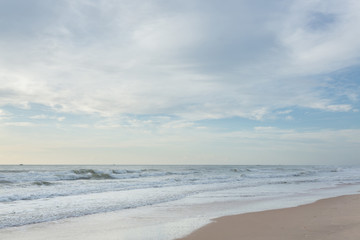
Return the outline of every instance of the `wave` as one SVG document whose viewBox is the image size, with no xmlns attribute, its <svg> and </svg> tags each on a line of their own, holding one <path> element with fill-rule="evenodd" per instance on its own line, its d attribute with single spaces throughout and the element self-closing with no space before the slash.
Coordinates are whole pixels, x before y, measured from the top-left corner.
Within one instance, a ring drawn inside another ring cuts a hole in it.
<svg viewBox="0 0 360 240">
<path fill-rule="evenodd" d="M 1 180 L 0 179 L 0 184 L 11 184 L 12 182 L 11 181 Z"/>
<path fill-rule="evenodd" d="M 285 180 L 279 181 L 269 182 L 268 184 L 272 185 L 273 184 L 297 184 L 306 183 L 310 183 L 321 182 L 317 179 L 310 179 L 306 180 Z"/>
<path fill-rule="evenodd" d="M 0 173 L 16 173 L 29 172 L 29 170 L 0 170 Z"/>
<path fill-rule="evenodd" d="M 78 179 L 88 180 L 93 179 L 97 180 L 102 179 L 114 179 L 114 177 L 107 173 L 104 173 L 96 171 L 92 169 L 81 169 L 77 170 L 73 170 L 73 174 L 74 173 L 81 176 Z"/>
<path fill-rule="evenodd" d="M 312 171 L 301 171 L 299 172 L 298 172 L 292 175 L 293 176 L 295 177 L 308 176 L 312 175 L 316 172 Z"/>
<path fill-rule="evenodd" d="M 67 181 L 90 180 L 96 181 L 99 180 L 115 180 L 134 179 L 138 178 L 159 177 L 165 177 L 173 175 L 179 175 L 183 176 L 193 173 L 189 172 L 163 171 L 155 169 L 127 170 L 129 169 L 103 169 L 99 170 L 91 168 L 86 168 L 82 169 L 75 169 L 63 171 L 8 171 L 8 170 L 1 172 L 3 173 L 0 179 L 0 184 L 12 184 L 10 183 L 19 184 L 46 185 L 48 183 Z"/>
<path fill-rule="evenodd" d="M 41 186 L 48 186 L 53 185 L 55 184 L 50 182 L 44 181 L 36 181 L 31 184 Z"/>
<path fill-rule="evenodd" d="M 229 170 L 232 172 L 241 172 L 239 173 L 246 172 L 251 172 L 252 170 L 248 168 L 244 169 L 233 168 Z"/>
</svg>

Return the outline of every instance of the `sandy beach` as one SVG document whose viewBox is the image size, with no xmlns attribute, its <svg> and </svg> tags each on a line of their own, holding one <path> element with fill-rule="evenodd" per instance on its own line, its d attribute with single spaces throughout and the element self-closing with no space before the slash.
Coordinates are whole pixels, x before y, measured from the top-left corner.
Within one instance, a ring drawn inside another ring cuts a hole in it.
<svg viewBox="0 0 360 240">
<path fill-rule="evenodd" d="M 321 239 L 336 240 L 351 240 L 360 239 L 360 195 L 350 195 L 320 200 L 314 203 L 291 208 L 274 210 L 223 217 L 216 219 L 211 223 L 180 240 L 240 240 L 265 240 L 301 240 L 306 239 L 317 240 Z"/>
</svg>

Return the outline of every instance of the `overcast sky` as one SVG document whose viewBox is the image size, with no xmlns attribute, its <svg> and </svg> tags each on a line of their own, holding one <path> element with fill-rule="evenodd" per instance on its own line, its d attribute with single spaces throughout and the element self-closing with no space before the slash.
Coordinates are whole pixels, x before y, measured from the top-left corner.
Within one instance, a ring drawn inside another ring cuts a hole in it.
<svg viewBox="0 0 360 240">
<path fill-rule="evenodd" d="M 0 164 L 264 164 L 356 164 L 360 162 L 360 26 L 360 1 L 355 0 L 110 0 L 0 0 Z"/>
</svg>

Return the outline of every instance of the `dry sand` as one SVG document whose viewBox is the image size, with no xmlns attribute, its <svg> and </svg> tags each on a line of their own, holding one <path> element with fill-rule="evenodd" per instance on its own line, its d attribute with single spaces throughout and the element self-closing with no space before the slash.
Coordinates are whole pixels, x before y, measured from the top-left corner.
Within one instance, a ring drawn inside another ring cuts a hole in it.
<svg viewBox="0 0 360 240">
<path fill-rule="evenodd" d="M 219 218 L 212 223 L 194 232 L 190 235 L 182 240 L 301 240 L 307 239 L 316 240 L 360 240 L 360 195 L 351 195 L 321 200 L 314 203 L 291 208 L 244 214 Z"/>
</svg>

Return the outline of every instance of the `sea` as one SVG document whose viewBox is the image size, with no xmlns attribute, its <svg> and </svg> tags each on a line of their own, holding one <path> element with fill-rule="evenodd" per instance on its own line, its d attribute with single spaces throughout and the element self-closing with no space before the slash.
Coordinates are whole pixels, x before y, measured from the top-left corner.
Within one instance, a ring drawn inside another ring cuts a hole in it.
<svg viewBox="0 0 360 240">
<path fill-rule="evenodd" d="M 209 222 L 214 218 L 234 214 L 295 206 L 312 202 L 324 198 L 357 193 L 360 189 L 360 166 L 304 166 L 222 165 L 192 165 L 188 166 L 180 165 L 163 166 L 153 165 L 0 165 L 0 229 L 28 226 L 39 223 L 54 222 L 98 214 L 113 214 L 122 215 L 124 232 L 124 240 L 135 238 L 134 233 L 146 228 L 148 233 L 143 239 L 171 240 L 180 237 Z"/>
</svg>

